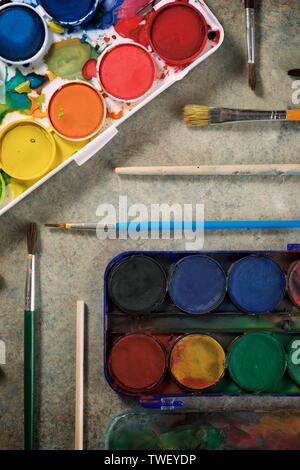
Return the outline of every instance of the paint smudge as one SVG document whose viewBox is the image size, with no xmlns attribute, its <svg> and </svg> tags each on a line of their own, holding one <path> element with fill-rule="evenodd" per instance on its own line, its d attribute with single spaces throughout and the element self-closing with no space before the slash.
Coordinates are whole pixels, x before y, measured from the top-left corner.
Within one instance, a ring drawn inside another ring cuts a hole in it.
<svg viewBox="0 0 300 470">
<path fill-rule="evenodd" d="M 123 0 L 123 1 L 118 10 L 118 15 L 120 20 L 121 19 L 131 18 L 137 15 L 138 12 L 145 7 L 150 3 L 150 0 Z"/>
<path fill-rule="evenodd" d="M 92 52 L 91 46 L 87 43 L 83 43 L 77 38 L 69 38 L 53 44 L 45 57 L 45 61 L 50 71 L 59 77 L 70 80 L 81 79 L 82 77 L 82 70 L 87 61 L 91 58 Z"/>
<path fill-rule="evenodd" d="M 26 81 L 26 77 L 17 69 L 15 74 L 12 78 L 8 79 L 6 75 L 5 84 L 4 82 L 5 95 L 4 102 L 0 104 L 0 121 L 2 121 L 7 114 L 14 111 L 19 111 L 28 114 L 31 108 L 31 101 L 28 97 L 26 93 L 19 93 L 15 91 L 18 86 Z"/>
<path fill-rule="evenodd" d="M 205 449 L 210 450 L 216 450 L 220 448 L 225 439 L 225 432 L 221 429 L 213 428 L 209 428 L 206 432 L 203 438 L 203 444 Z"/>
<path fill-rule="evenodd" d="M 106 97 L 105 100 L 107 108 L 107 117 L 108 117 L 115 120 L 120 119 L 126 113 L 124 112 L 130 108 L 125 104 L 120 102 L 118 102 L 109 97 Z"/>
<path fill-rule="evenodd" d="M 97 63 L 96 59 L 92 59 L 94 58 L 90 59 L 84 64 L 84 65 L 82 69 L 82 75 L 84 79 L 89 81 L 93 78 L 97 76 L 97 72 L 96 67 L 97 67 Z"/>
<path fill-rule="evenodd" d="M 28 80 L 30 84 L 30 88 L 33 90 L 39 89 L 45 85 L 48 82 L 49 78 L 47 75 L 40 75 L 35 73 L 31 73 L 25 76 L 26 80 Z"/>
<path fill-rule="evenodd" d="M 137 16 L 127 19 L 126 18 L 119 20 L 115 27 L 116 32 L 122 37 L 132 39 L 132 40 L 141 44 L 146 47 L 149 46 L 149 42 L 147 30 L 147 25 L 152 16 L 151 12 L 146 19 L 141 16 Z"/>
<path fill-rule="evenodd" d="M 189 429 L 177 430 L 164 433 L 160 434 L 159 438 L 160 446 L 160 450 L 192 450 L 198 448 L 202 442 L 205 442 L 205 433 L 201 430 L 191 428 Z"/>
<path fill-rule="evenodd" d="M 144 450 L 160 450 L 159 441 L 158 436 L 154 432 L 150 430 L 140 429 L 128 429 L 124 432 L 121 428 L 121 430 L 116 430 L 110 437 L 110 448 L 114 450 L 125 450 L 129 449 Z"/>
<path fill-rule="evenodd" d="M 42 106 L 45 99 L 45 96 L 43 95 L 36 96 L 38 97 L 29 96 L 29 98 L 31 101 L 31 106 L 30 113 L 32 117 L 37 118 L 43 119 L 43 118 L 47 117 L 47 113 L 42 110 Z"/>
<path fill-rule="evenodd" d="M 222 413 L 218 412 L 210 414 L 196 412 L 181 414 L 145 416 L 145 414 L 124 415 L 115 423 L 116 429 L 112 429 L 109 435 L 108 450 L 137 450 L 142 448 L 146 450 L 243 450 L 251 449 L 256 450 L 299 450 L 300 432 L 300 417 L 299 413 L 282 412 L 278 413 L 259 413 L 245 412 Z"/>
<path fill-rule="evenodd" d="M 229 428 L 228 431 L 227 440 L 237 443 L 238 448 L 247 449 L 255 449 L 262 448 L 270 450 L 299 450 L 300 428 L 300 422 L 299 417 L 287 416 L 288 417 L 272 415 L 264 415 L 258 423 L 247 425 L 246 432 L 237 434 L 236 429 Z"/>
</svg>

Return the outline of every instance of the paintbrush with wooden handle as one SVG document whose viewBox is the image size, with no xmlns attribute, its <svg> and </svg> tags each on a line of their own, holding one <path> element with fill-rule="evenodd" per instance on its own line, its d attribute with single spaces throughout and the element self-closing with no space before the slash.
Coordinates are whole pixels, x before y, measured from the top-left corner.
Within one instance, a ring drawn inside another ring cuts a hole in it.
<svg viewBox="0 0 300 470">
<path fill-rule="evenodd" d="M 216 108 L 195 104 L 191 104 L 184 107 L 184 122 L 188 127 L 199 126 L 207 126 L 213 124 L 219 124 L 232 122 L 255 121 L 300 121 L 300 109 L 293 109 L 281 111 L 257 110 L 245 110 L 225 108 Z"/>
</svg>

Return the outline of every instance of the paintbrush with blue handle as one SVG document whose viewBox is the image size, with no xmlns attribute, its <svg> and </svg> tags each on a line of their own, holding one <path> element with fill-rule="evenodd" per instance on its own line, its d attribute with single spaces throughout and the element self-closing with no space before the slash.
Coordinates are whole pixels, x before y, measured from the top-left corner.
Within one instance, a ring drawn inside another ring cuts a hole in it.
<svg viewBox="0 0 300 470">
<path fill-rule="evenodd" d="M 167 222 L 163 221 L 153 222 L 155 221 L 137 222 L 119 222 L 115 224 L 87 223 L 73 223 L 51 224 L 44 225 L 49 228 L 65 230 L 94 231 L 100 230 L 107 231 L 111 229 L 115 229 L 118 232 L 122 230 L 131 231 L 148 231 L 152 230 L 156 231 L 169 230 L 173 231 L 183 229 L 190 229 L 194 231 L 203 224 L 205 230 L 234 230 L 257 229 L 277 230 L 278 229 L 300 229 L 300 220 L 239 220 L 225 221 L 219 220 L 221 221 L 171 221 Z"/>
</svg>

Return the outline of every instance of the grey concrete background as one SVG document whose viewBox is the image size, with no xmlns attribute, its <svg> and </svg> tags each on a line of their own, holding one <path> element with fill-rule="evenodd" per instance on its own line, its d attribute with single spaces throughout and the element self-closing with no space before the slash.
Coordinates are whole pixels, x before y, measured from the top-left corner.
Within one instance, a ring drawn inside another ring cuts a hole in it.
<svg viewBox="0 0 300 470">
<path fill-rule="evenodd" d="M 218 52 L 125 123 L 116 138 L 96 156 L 82 167 L 72 164 L 0 219 L 0 337 L 7 343 L 7 363 L 0 374 L 0 449 L 21 449 L 23 444 L 23 314 L 26 247 L 25 222 L 29 220 L 40 224 L 41 240 L 39 263 L 38 315 L 39 319 L 38 346 L 39 368 L 38 379 L 38 445 L 40 449 L 72 449 L 74 440 L 75 354 L 75 308 L 77 299 L 84 299 L 89 307 L 88 340 L 88 378 L 86 386 L 86 420 L 85 447 L 91 449 L 102 449 L 107 425 L 116 414 L 137 406 L 134 400 L 122 400 L 106 384 L 103 375 L 102 305 L 103 299 L 103 274 L 106 263 L 120 251 L 133 249 L 185 249 L 182 241 L 101 241 L 87 234 L 54 233 L 42 227 L 45 222 L 94 221 L 97 204 L 106 202 L 117 204 L 119 195 L 128 195 L 128 202 L 161 203 L 205 203 L 206 219 L 299 218 L 299 178 L 256 177 L 198 178 L 150 178 L 118 177 L 112 172 L 115 166 L 128 165 L 261 163 L 272 162 L 299 162 L 299 128 L 297 124 L 286 125 L 262 123 L 189 130 L 183 126 L 181 115 L 184 104 L 191 102 L 222 106 L 284 109 L 292 102 L 292 82 L 286 73 L 288 69 L 300 67 L 299 48 L 300 5 L 298 0 L 261 0 L 257 34 L 259 46 L 259 81 L 256 95 L 248 89 L 246 75 L 243 1 L 239 0 L 208 0 L 209 5 L 225 28 L 225 42 Z M 299 231 L 275 232 L 222 232 L 206 235 L 205 249 L 285 249 L 287 242 L 300 242 Z M 198 408 L 219 407 L 269 407 L 300 406 L 300 399 L 262 399 L 256 400 L 199 400 Z"/>
</svg>

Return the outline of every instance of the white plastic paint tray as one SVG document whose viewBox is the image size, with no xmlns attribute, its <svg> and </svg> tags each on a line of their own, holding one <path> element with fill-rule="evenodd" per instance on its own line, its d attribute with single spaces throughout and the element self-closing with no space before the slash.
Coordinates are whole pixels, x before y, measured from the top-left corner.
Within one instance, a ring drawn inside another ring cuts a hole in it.
<svg viewBox="0 0 300 470">
<path fill-rule="evenodd" d="M 190 3 L 200 10 L 208 25 L 211 33 L 205 48 L 195 61 L 184 67 L 174 67 L 168 65 L 154 53 L 151 52 L 156 63 L 158 72 L 156 81 L 150 93 L 144 98 L 132 104 L 121 104 L 109 98 L 105 97 L 108 109 L 115 114 L 114 118 L 107 118 L 104 127 L 98 135 L 77 151 L 67 149 L 67 157 L 61 159 L 55 168 L 39 180 L 23 187 L 16 182 L 17 190 L 13 189 L 12 181 L 6 187 L 6 196 L 0 207 L 0 215 L 2 215 L 71 162 L 75 161 L 78 165 L 82 165 L 94 155 L 112 139 L 117 135 L 119 126 L 132 115 L 177 81 L 182 79 L 195 67 L 215 52 L 223 42 L 224 36 L 223 28 L 214 15 L 202 0 L 190 0 Z M 96 48 L 99 56 L 108 45 L 117 44 L 128 40 L 117 33 L 113 25 L 106 29 L 79 29 L 72 32 L 66 30 L 63 35 L 49 29 L 50 48 L 52 43 L 64 40 L 70 37 L 83 39 L 94 48 Z M 40 108 L 45 112 L 49 98 L 55 89 L 67 81 L 55 75 L 43 88 L 44 101 Z M 17 71 L 14 66 L 9 66 L 0 61 L 0 103 L 5 102 L 5 79 L 8 73 L 11 78 Z M 32 72 L 42 75 L 48 73 L 47 66 L 43 60 L 26 67 L 18 67 L 18 71 L 25 76 Z M 22 113 L 16 111 L 6 114 L 1 124 L 0 130 L 10 123 L 20 119 L 32 119 L 32 115 Z M 23 1 L 36 8 L 41 12 L 38 0 Z M 50 124 L 47 117 L 34 118 L 49 128 Z M 155 10 L 170 1 L 163 0 L 154 6 Z M 89 83 L 100 89 L 97 80 L 93 78 Z M 127 0 L 127 2 L 135 4 L 137 0 Z M 141 9 L 141 1 L 138 1 L 139 7 Z M 145 0 L 145 6 L 150 1 Z M 120 108 L 123 114 L 119 113 Z M 116 118 L 117 114 L 121 117 Z"/>
</svg>

